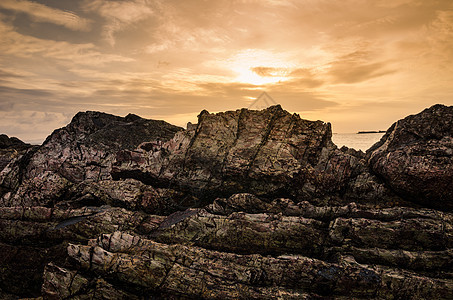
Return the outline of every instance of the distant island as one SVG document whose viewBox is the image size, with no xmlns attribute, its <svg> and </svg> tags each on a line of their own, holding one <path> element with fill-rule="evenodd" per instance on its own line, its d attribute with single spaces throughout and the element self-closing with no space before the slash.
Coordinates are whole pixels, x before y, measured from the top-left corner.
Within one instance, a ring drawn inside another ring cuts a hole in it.
<svg viewBox="0 0 453 300">
<path fill-rule="evenodd" d="M 384 133 L 387 131 L 381 130 L 377 131 L 358 131 L 357 134 L 363 134 L 378 133 Z"/>
</svg>

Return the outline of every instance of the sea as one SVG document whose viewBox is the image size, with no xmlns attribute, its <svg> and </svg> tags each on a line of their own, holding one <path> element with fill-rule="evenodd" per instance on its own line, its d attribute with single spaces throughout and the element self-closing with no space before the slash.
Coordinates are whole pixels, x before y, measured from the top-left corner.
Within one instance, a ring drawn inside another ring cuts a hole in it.
<svg viewBox="0 0 453 300">
<path fill-rule="evenodd" d="M 333 133 L 332 140 L 340 149 L 343 145 L 349 148 L 353 148 L 356 150 L 361 150 L 364 152 L 381 139 L 384 133 L 366 133 L 362 134 L 354 133 Z"/>
</svg>

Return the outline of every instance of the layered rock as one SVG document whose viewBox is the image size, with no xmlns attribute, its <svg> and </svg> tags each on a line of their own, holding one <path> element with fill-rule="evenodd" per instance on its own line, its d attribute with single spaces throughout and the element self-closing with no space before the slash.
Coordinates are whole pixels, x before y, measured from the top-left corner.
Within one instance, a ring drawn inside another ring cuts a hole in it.
<svg viewBox="0 0 453 300">
<path fill-rule="evenodd" d="M 238 194 L 226 199 L 219 199 L 204 209 L 191 209 L 165 217 L 153 217 L 153 226 L 138 234 L 116 231 L 91 240 L 88 245 L 69 244 L 67 249 L 72 268 L 61 267 L 51 264 L 46 267 L 43 288 L 44 295 L 51 299 L 66 296 L 89 297 L 97 286 L 97 297 L 138 299 L 145 296 L 168 298 L 243 299 L 308 299 L 330 297 L 340 298 L 415 299 L 425 298 L 448 299 L 453 296 L 452 251 L 453 215 L 427 209 L 390 208 L 386 209 L 359 209 L 356 204 L 340 207 L 317 207 L 306 202 L 296 203 L 288 199 L 276 199 L 269 204 L 250 194 Z"/>
<path fill-rule="evenodd" d="M 280 196 L 321 203 L 335 203 L 362 200 L 375 203 L 384 200 L 401 200 L 381 184 L 378 179 L 369 173 L 363 161 L 357 157 L 339 150 L 331 141 L 331 128 L 329 123 L 303 120 L 296 114 L 290 114 L 277 105 L 261 111 L 240 110 L 214 114 L 203 111 L 199 116 L 198 124 L 178 134 L 168 142 L 143 146 L 133 151 L 119 151 L 112 169 L 113 178 L 134 178 L 155 186 L 170 187 L 191 193 L 197 197 L 211 201 L 212 195 L 222 195 L 227 196 L 239 192 L 246 192 L 269 198 Z M 349 199 L 343 201 L 346 193 Z"/>
<path fill-rule="evenodd" d="M 435 106 L 419 114 L 397 122 L 367 154 L 344 148 L 339 149 L 331 142 L 330 124 L 319 121 L 306 121 L 275 106 L 261 111 L 241 110 L 215 114 L 202 111 L 198 123 L 185 130 L 159 121 L 145 120 L 133 115 L 123 118 L 95 112 L 80 113 L 65 127 L 54 132 L 42 146 L 31 148 L 11 161 L 0 174 L 1 191 L 0 212 L 0 298 L 41 297 L 48 299 L 330 299 L 453 299 L 453 219 L 449 195 L 451 120 L 451 107 Z M 420 152 L 423 147 L 432 151 Z"/>
<path fill-rule="evenodd" d="M 66 249 L 68 241 L 85 243 L 88 239 L 94 238 L 103 233 L 110 233 L 120 230 L 131 233 L 148 232 L 155 230 L 163 217 L 155 216 L 149 216 L 143 212 L 129 211 L 121 208 L 104 207 L 87 207 L 80 209 L 71 210 L 43 207 L 8 207 L 0 208 L 0 250 L 3 254 L 0 258 L 0 265 L 3 269 L 0 273 L 0 290 L 22 296 L 28 296 L 37 295 L 41 289 L 43 268 L 50 262 L 61 264 L 65 261 L 67 256 Z"/>
<path fill-rule="evenodd" d="M 453 281 L 423 277 L 414 273 L 376 266 L 362 265 L 343 259 L 336 263 L 300 256 L 289 255 L 274 257 L 265 257 L 258 255 L 241 255 L 219 252 L 196 247 L 177 245 L 167 245 L 119 232 L 115 233 L 90 241 L 89 245 L 68 245 L 68 253 L 81 270 L 95 273 L 112 282 L 121 282 L 122 289 L 121 293 L 137 297 L 145 295 L 168 297 L 172 295 L 183 298 L 220 299 L 308 299 L 332 296 L 339 298 L 383 298 L 390 299 L 410 297 L 415 299 L 426 298 L 448 299 L 453 296 Z M 43 291 L 48 296 L 65 293 L 69 296 L 83 289 L 93 278 L 84 278 L 73 272 L 49 265 Z M 61 285 L 53 286 L 51 282 L 62 282 L 66 289 L 58 290 Z"/>
<path fill-rule="evenodd" d="M 118 154 L 113 170 L 117 177 L 128 176 L 135 176 L 143 181 L 159 185 L 172 184 L 176 185 L 181 189 L 192 190 L 199 193 L 230 193 L 234 191 L 252 191 L 260 195 L 279 193 L 291 193 L 288 187 L 295 179 L 303 164 L 316 163 L 323 148 L 328 146 L 330 135 L 330 125 L 322 122 L 313 122 L 302 120 L 296 115 L 292 115 L 284 111 L 277 105 L 266 110 L 256 111 L 241 110 L 210 115 L 207 111 L 200 112 L 198 124 L 191 129 L 180 133 L 172 140 L 162 145 L 157 145 L 149 150 L 141 148 L 134 152 L 124 151 Z"/>
<path fill-rule="evenodd" d="M 402 196 L 425 206 L 451 211 L 453 206 L 453 108 L 440 105 L 435 105 L 416 115 L 409 116 L 393 124 L 379 142 L 367 151 L 368 159 L 371 169 L 379 176 L 396 192 Z"/>
<path fill-rule="evenodd" d="M 22 155 L 18 155 L 0 173 L 0 249 L 9 255 L 5 255 L 1 261 L 4 286 L 0 286 L 3 291 L 25 296 L 36 294 L 40 290 L 43 268 L 49 261 L 62 262 L 66 256 L 65 249 L 67 241 L 81 241 L 92 238 L 101 233 L 118 230 L 128 225 L 120 225 L 133 221 L 135 216 L 141 223 L 144 219 L 132 214 L 132 210 L 140 210 L 155 213 L 170 213 L 178 209 L 182 203 L 190 203 L 190 199 L 173 190 L 165 189 L 156 189 L 133 180 L 113 181 L 110 173 L 111 165 L 117 151 L 125 149 L 134 149 L 142 143 L 150 140 L 167 141 L 181 128 L 162 121 L 146 120 L 134 115 L 129 115 L 124 118 L 97 112 L 86 112 L 77 114 L 67 126 L 54 131 L 41 146 L 32 147 Z M 131 209 L 130 213 L 120 213 L 116 215 L 95 214 L 92 209 L 107 205 Z M 4 143 L 2 138 L 2 145 L 20 147 L 19 143 L 12 139 Z M 80 210 L 92 211 L 90 216 L 80 215 Z M 29 259 L 19 259 L 23 256 Z M 16 214 L 11 217 L 13 210 Z"/>
</svg>

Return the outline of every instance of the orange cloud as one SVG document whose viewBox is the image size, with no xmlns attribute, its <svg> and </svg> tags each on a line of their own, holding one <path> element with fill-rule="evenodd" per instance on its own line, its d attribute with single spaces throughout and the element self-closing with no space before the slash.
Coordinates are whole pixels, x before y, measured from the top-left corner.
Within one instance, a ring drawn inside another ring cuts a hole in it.
<svg viewBox="0 0 453 300">
<path fill-rule="evenodd" d="M 90 30 L 91 26 L 91 21 L 87 19 L 82 18 L 75 14 L 70 12 L 48 7 L 48 6 L 34 2 L 22 0 L 2 0 L 0 3 L 0 8 L 28 14 L 31 18 L 37 22 L 47 22 L 63 26 L 69 29 L 73 30 L 82 31 L 86 31 Z"/>
</svg>

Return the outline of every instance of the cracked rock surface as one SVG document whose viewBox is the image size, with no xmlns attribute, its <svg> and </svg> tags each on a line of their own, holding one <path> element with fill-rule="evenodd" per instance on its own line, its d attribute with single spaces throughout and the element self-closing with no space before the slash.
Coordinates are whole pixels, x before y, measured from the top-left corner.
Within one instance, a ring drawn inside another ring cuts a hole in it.
<svg viewBox="0 0 453 300">
<path fill-rule="evenodd" d="M 325 204 L 330 203 L 338 204 L 354 200 L 370 203 L 396 201 L 404 201 L 382 184 L 379 179 L 369 172 L 365 160 L 338 149 L 331 141 L 331 127 L 329 123 L 303 120 L 296 114 L 290 114 L 277 105 L 261 111 L 253 111 L 245 109 L 215 114 L 202 111 L 199 116 L 199 122 L 185 131 L 178 132 L 174 138 L 165 143 L 155 143 L 147 147 L 140 147 L 134 150 L 124 150 L 118 152 L 112 168 L 112 176 L 117 179 L 122 178 L 134 178 L 151 185 L 163 187 L 171 187 L 191 194 L 205 202 L 212 202 L 212 197 L 227 196 L 241 192 L 245 192 L 271 199 L 279 196 Z"/>
<path fill-rule="evenodd" d="M 41 146 L 30 147 L 0 135 L 0 145 L 18 152 L 10 157 L 0 175 L 0 298 L 79 299 L 453 299 L 453 222 L 451 189 L 453 108 L 437 105 L 417 114 L 396 122 L 376 145 L 365 153 L 345 148 L 339 149 L 332 143 L 330 124 L 319 121 L 307 121 L 276 106 L 259 111 L 245 109 L 214 114 L 200 112 L 198 123 L 185 130 L 161 121 L 146 120 L 134 115 L 119 117 L 96 112 L 78 113 L 66 127 L 54 131 Z"/>
<path fill-rule="evenodd" d="M 448 107 L 441 105 L 435 105 L 416 115 L 409 116 L 393 124 L 387 131 L 383 138 L 367 152 L 371 168 L 374 172 L 384 179 L 387 184 L 399 194 L 423 205 L 444 210 L 453 210 L 453 107 Z"/>
</svg>

